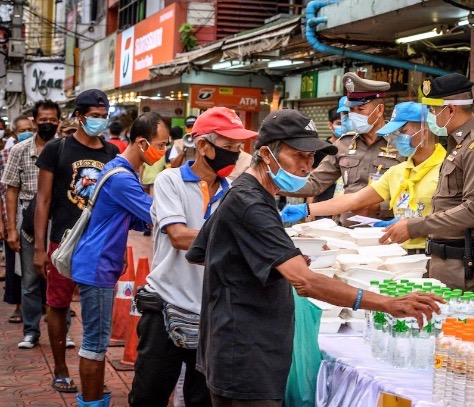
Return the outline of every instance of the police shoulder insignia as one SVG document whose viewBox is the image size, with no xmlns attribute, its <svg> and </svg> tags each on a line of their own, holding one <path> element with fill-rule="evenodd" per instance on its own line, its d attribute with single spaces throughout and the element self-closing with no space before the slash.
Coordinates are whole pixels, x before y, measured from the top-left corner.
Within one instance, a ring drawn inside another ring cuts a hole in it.
<svg viewBox="0 0 474 407">
<path fill-rule="evenodd" d="M 467 147 L 472 150 L 473 148 L 474 150 L 474 142 L 473 142 Z"/>
<path fill-rule="evenodd" d="M 431 81 L 429 80 L 425 80 L 424 82 L 423 80 L 422 91 L 425 96 L 428 96 L 431 91 Z"/>
</svg>

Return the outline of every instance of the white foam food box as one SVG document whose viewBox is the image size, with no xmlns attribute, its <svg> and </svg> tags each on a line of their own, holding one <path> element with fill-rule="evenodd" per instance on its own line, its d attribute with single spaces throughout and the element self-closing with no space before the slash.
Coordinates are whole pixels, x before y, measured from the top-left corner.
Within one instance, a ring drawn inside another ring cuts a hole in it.
<svg viewBox="0 0 474 407">
<path fill-rule="evenodd" d="M 351 268 L 358 267 L 362 267 L 372 269 L 377 269 L 383 264 L 383 260 L 378 257 L 366 255 L 358 254 L 339 254 L 337 258 L 342 270 L 345 271 Z"/>
<path fill-rule="evenodd" d="M 374 256 L 383 259 L 387 259 L 390 257 L 398 257 L 406 255 L 408 253 L 398 244 L 394 243 L 387 245 L 379 245 L 359 247 L 359 254 L 366 256 Z"/>
<path fill-rule="evenodd" d="M 321 268 L 330 267 L 334 265 L 336 263 L 338 254 L 339 254 L 339 250 L 334 249 L 332 250 L 322 250 L 320 254 L 315 256 L 310 256 L 311 262 L 310 268 Z"/>
<path fill-rule="evenodd" d="M 430 258 L 424 254 L 415 254 L 411 255 L 392 257 L 387 258 L 382 267 L 386 269 L 395 273 L 401 272 L 405 272 L 414 269 L 420 269 L 426 268 L 427 263 Z"/>
</svg>

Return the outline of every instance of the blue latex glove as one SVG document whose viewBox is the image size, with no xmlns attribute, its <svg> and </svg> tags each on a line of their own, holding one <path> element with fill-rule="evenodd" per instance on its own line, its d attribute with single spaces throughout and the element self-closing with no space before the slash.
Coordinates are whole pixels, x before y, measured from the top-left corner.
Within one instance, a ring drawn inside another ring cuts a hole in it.
<svg viewBox="0 0 474 407">
<path fill-rule="evenodd" d="M 298 221 L 307 217 L 308 213 L 307 212 L 307 203 L 291 205 L 286 205 L 280 213 L 283 222 L 293 223 Z"/>
<path fill-rule="evenodd" d="M 399 218 L 393 218 L 392 220 L 386 221 L 381 221 L 374 223 L 373 227 L 387 227 L 398 222 L 401 219 Z"/>
</svg>

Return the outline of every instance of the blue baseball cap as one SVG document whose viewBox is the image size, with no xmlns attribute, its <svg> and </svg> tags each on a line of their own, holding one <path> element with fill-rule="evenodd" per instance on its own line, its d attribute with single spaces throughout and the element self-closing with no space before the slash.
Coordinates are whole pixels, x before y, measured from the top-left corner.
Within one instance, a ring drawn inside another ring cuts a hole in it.
<svg viewBox="0 0 474 407">
<path fill-rule="evenodd" d="M 345 104 L 347 100 L 347 96 L 344 96 L 339 99 L 337 113 L 345 112 L 349 112 L 351 110 Z"/>
<path fill-rule="evenodd" d="M 384 136 L 397 130 L 403 126 L 408 122 L 422 122 L 422 114 L 425 119 L 428 111 L 427 107 L 422 105 L 421 103 L 409 102 L 403 102 L 396 105 L 393 111 L 392 116 L 389 122 L 376 132 L 378 136 Z"/>
</svg>

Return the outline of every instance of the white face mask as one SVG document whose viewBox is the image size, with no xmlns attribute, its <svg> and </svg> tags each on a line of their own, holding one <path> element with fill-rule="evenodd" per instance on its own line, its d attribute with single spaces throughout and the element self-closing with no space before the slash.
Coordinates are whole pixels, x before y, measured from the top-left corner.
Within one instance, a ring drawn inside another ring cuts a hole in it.
<svg viewBox="0 0 474 407">
<path fill-rule="evenodd" d="M 5 133 L 5 130 L 0 130 L 0 138 L 3 138 Z"/>
<path fill-rule="evenodd" d="M 370 125 L 368 122 L 368 118 L 378 109 L 378 105 L 368 116 L 353 112 L 349 112 L 349 124 L 350 130 L 354 131 L 359 134 L 365 134 L 371 131 L 375 123 Z"/>
</svg>

